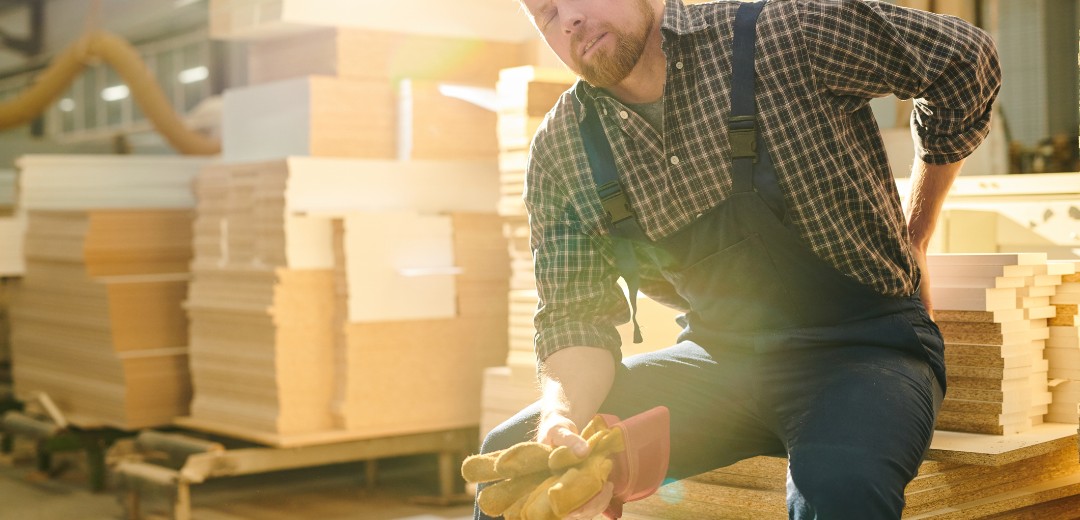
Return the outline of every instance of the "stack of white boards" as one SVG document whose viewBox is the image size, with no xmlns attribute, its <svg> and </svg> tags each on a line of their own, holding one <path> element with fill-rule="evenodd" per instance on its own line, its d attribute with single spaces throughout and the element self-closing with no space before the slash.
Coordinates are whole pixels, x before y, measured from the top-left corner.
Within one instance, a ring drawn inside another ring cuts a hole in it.
<svg viewBox="0 0 1080 520">
<path fill-rule="evenodd" d="M 937 429 L 1003 435 L 1023 432 L 1044 421 L 1052 399 L 1048 378 L 1049 362 L 1044 353 L 1050 332 L 1046 321 L 1058 313 L 1050 301 L 1064 275 L 1075 273 L 1075 265 L 1063 262 L 1048 263 L 1044 253 L 1004 253 L 1000 254 L 952 254 L 928 255 L 929 277 L 936 321 L 945 339 L 945 358 L 948 375 L 948 391 L 937 422 Z M 1080 418 L 1074 416 L 1071 422 L 1080 422 Z"/>
<path fill-rule="evenodd" d="M 1080 465 L 1077 461 L 1075 429 L 1070 425 L 1044 424 L 1004 445 L 994 436 L 939 432 L 916 477 L 906 488 L 903 518 L 914 520 L 968 520 L 993 518 L 1070 519 L 1080 508 Z M 665 485 L 652 497 L 625 505 L 623 518 L 631 520 L 685 520 L 707 518 L 758 520 L 788 518 L 785 500 L 787 458 L 755 457 L 729 466 Z"/>
<path fill-rule="evenodd" d="M 496 166 L 494 161 L 401 161 L 292 157 L 263 163 L 221 164 L 206 168 L 199 177 L 193 283 L 187 306 L 192 322 L 192 370 L 195 392 L 191 415 L 180 423 L 277 445 L 294 445 L 331 439 L 398 434 L 477 424 L 480 370 L 505 358 L 505 336 L 490 332 L 505 330 L 505 310 L 490 313 L 490 298 L 506 293 L 507 273 L 504 243 L 494 215 Z"/>
<path fill-rule="evenodd" d="M 12 364 L 16 396 L 28 401 L 45 392 L 72 424 L 85 427 L 109 426 L 130 429 L 169 424 L 173 418 L 186 413 L 191 391 L 187 367 L 187 320 L 180 305 L 186 296 L 191 254 L 192 200 L 190 181 L 206 160 L 166 157 L 65 156 L 25 156 L 18 161 L 21 184 L 19 210 L 28 214 L 25 245 L 26 271 L 18 289 L 12 311 Z"/>
</svg>

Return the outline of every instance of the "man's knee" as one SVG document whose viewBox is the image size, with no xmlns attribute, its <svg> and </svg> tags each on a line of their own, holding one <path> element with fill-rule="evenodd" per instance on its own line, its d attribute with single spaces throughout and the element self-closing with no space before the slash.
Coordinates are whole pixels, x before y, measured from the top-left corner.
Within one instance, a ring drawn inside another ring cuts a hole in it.
<svg viewBox="0 0 1080 520">
<path fill-rule="evenodd" d="M 805 450 L 801 453 L 793 454 L 789 464 L 787 488 L 789 512 L 792 518 L 825 520 L 850 518 L 871 519 L 900 518 L 904 503 L 903 490 L 914 474 L 877 451 L 840 446 L 823 446 Z"/>
</svg>

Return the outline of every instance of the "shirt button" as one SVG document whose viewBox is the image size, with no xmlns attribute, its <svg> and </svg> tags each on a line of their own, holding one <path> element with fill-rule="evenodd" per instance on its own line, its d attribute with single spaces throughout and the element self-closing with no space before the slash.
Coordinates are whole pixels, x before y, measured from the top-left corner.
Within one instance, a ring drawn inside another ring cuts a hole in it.
<svg viewBox="0 0 1080 520">
<path fill-rule="evenodd" d="M 680 161 L 678 157 L 676 156 L 671 156 L 670 161 L 672 165 L 678 165 Z"/>
<path fill-rule="evenodd" d="M 619 116 L 623 119 L 625 120 L 628 119 L 628 112 L 624 110 L 619 112 Z"/>
<path fill-rule="evenodd" d="M 683 63 L 684 62 L 679 61 L 675 63 L 675 67 L 680 70 L 682 70 L 684 66 Z"/>
</svg>

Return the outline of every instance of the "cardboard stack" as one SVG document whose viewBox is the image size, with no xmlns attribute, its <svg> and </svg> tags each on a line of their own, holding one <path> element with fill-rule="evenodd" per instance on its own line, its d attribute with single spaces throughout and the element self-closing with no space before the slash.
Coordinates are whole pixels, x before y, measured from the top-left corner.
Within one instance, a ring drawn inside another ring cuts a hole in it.
<svg viewBox="0 0 1080 520">
<path fill-rule="evenodd" d="M 1080 423 L 1080 353 L 1080 333 L 1080 318 L 1077 311 L 1080 301 L 1080 262 L 1068 261 L 1064 262 L 1074 273 L 1062 275 L 1062 282 L 1050 300 L 1055 310 L 1054 316 L 1048 320 L 1049 338 L 1046 343 L 1046 358 L 1049 364 L 1049 377 L 1053 399 L 1045 418 L 1047 422 Z"/>
<path fill-rule="evenodd" d="M 187 364 L 187 321 L 180 306 L 187 292 L 191 251 L 191 180 L 205 159 L 90 156 L 29 156 L 19 159 L 21 190 L 18 210 L 27 213 L 26 268 L 12 311 L 13 378 L 17 397 L 28 401 L 44 391 L 74 425 L 86 427 L 108 426 L 130 429 L 167 424 L 176 416 L 185 414 L 191 392 Z"/>
<path fill-rule="evenodd" d="M 1047 375 L 1049 367 L 1044 351 L 1049 332 L 1046 319 L 1056 311 L 1050 304 L 1050 296 L 1061 281 L 1061 273 L 1072 269 L 1071 264 L 1048 264 L 1044 253 L 1003 253 L 999 254 L 956 254 L 930 255 L 931 284 L 936 320 L 946 341 L 946 364 L 948 368 L 949 391 L 937 422 L 938 429 L 1002 435 L 1023 432 L 1042 422 L 1051 400 Z"/>
</svg>

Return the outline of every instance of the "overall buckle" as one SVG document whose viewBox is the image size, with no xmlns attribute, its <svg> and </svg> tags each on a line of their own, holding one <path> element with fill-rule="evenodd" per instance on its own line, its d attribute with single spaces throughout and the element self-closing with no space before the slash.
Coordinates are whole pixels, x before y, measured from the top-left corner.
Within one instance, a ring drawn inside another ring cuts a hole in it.
<svg viewBox="0 0 1080 520">
<path fill-rule="evenodd" d="M 728 133 L 729 141 L 731 145 L 733 159 L 750 158 L 756 163 L 758 159 L 757 150 L 756 121 L 755 116 L 735 116 L 729 118 Z"/>
<path fill-rule="evenodd" d="M 610 220 L 612 226 L 613 226 L 623 221 L 634 217 L 634 213 L 630 206 L 626 196 L 617 182 L 605 184 L 601 188 L 600 193 L 602 205 Z M 616 190 L 606 195 L 603 193 L 612 187 Z"/>
</svg>

